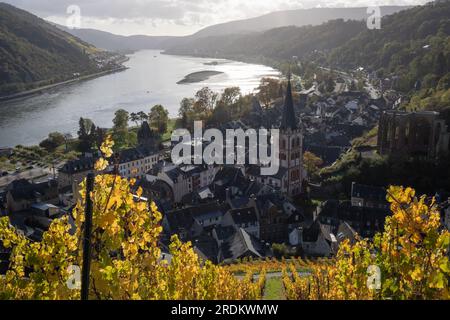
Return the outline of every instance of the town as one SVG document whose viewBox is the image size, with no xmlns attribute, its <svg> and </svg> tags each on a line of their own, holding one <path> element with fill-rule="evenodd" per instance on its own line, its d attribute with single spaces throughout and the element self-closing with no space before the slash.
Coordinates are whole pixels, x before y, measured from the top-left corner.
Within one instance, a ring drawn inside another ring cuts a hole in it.
<svg viewBox="0 0 450 320">
<path fill-rule="evenodd" d="M 146 119 L 142 116 L 137 133 L 137 146 L 117 151 L 113 157 L 115 161 L 104 172 L 136 180 L 135 188 L 143 188 L 142 199 L 156 204 L 163 217 L 163 234 L 159 244 L 166 258 L 171 236 L 177 234 L 183 242 L 190 241 L 199 257 L 217 264 L 230 264 L 246 259 L 264 259 L 270 257 L 307 257 L 313 259 L 319 257 L 333 257 L 344 240 L 355 241 L 358 235 L 369 239 L 383 230 L 385 218 L 391 214 L 386 197 L 387 185 L 369 185 L 354 181 L 338 192 L 329 192 L 337 186 L 325 185 L 316 172 L 319 166 L 328 170 L 354 152 L 362 159 L 371 159 L 375 157 L 418 157 L 429 161 L 450 155 L 450 132 L 448 112 L 410 112 L 398 110 L 402 97 L 394 91 L 382 89 L 387 81 L 368 77 L 367 83 L 375 84 L 368 90 L 359 90 L 338 75 L 334 84 L 336 90 L 326 93 L 320 91 L 316 82 L 308 91 L 290 74 L 285 81 L 263 80 L 277 83 L 279 90 L 270 100 L 270 107 L 262 107 L 257 94 L 251 98 L 250 107 L 245 117 L 220 124 L 219 129 L 225 133 L 226 129 L 279 128 L 279 169 L 276 175 L 266 176 L 261 174 L 262 163 L 254 164 L 216 165 L 197 161 L 187 164 L 174 164 L 169 153 L 178 143 L 167 141 L 162 143 Z M 47 173 L 35 179 L 27 179 L 26 173 L 4 173 L 0 195 L 1 213 L 10 217 L 11 223 L 30 240 L 40 241 L 53 220 L 66 215 L 71 217 L 71 211 L 80 197 L 80 184 L 87 175 L 94 172 L 94 164 L 99 156 L 98 152 L 85 152 L 82 156 L 63 162 L 57 167 L 46 168 Z M 436 199 L 441 210 L 443 225 L 450 229 L 450 203 L 448 193 L 436 191 Z M 8 252 L 3 248 L 0 252 L 0 271 L 5 272 L 8 265 Z M 189 148 L 195 149 L 197 143 L 206 145 L 211 142 L 192 139 Z M 12 157 L 15 149 L 1 149 L 2 157 Z M 378 132 L 371 135 L 375 126 Z M 311 157 L 317 161 L 311 165 Z"/>
</svg>

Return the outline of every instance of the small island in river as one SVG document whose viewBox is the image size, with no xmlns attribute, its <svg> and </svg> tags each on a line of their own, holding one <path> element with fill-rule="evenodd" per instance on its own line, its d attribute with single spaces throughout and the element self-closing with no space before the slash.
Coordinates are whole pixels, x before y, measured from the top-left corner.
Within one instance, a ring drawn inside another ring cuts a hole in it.
<svg viewBox="0 0 450 320">
<path fill-rule="evenodd" d="M 222 74 L 225 72 L 213 71 L 202 71 L 198 72 L 195 72 L 188 75 L 182 80 L 176 83 L 179 84 L 196 83 L 208 80 L 209 78 L 216 75 Z"/>
</svg>

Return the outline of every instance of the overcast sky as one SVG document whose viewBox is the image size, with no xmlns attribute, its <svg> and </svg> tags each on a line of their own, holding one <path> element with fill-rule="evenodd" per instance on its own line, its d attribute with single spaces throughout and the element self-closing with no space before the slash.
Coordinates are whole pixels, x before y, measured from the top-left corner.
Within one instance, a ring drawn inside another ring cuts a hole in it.
<svg viewBox="0 0 450 320">
<path fill-rule="evenodd" d="M 6 2 L 36 14 L 41 17 L 60 24 L 66 24 L 67 18 L 67 8 L 71 5 L 77 5 L 81 10 L 82 28 L 93 28 L 125 35 L 137 34 L 160 35 L 184 35 L 191 34 L 207 26 L 228 21 L 253 17 L 279 10 L 283 10 L 316 7 L 360 7 L 372 5 L 414 5 L 427 3 L 427 0 L 282 0 L 3 0 Z"/>
</svg>

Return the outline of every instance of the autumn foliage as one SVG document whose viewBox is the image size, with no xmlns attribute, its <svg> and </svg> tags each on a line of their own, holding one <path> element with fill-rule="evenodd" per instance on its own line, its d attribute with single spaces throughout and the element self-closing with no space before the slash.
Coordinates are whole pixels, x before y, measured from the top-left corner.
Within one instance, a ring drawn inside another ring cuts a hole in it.
<svg viewBox="0 0 450 320">
<path fill-rule="evenodd" d="M 90 279 L 90 299 L 163 299 L 173 300 L 188 299 L 208 300 L 221 299 L 226 300 L 261 299 L 265 284 L 265 272 L 283 269 L 283 281 L 287 299 L 450 299 L 449 286 L 450 264 L 449 259 L 450 233 L 441 227 L 439 211 L 434 200 L 429 200 L 424 196 L 417 198 L 412 188 L 390 187 L 387 200 L 391 203 L 392 216 L 387 218 L 384 232 L 375 236 L 373 240 L 359 239 L 354 243 L 343 241 L 334 259 L 313 261 L 298 259 L 277 261 L 271 258 L 261 262 L 250 260 L 225 267 L 201 261 L 189 243 L 182 243 L 176 235 L 172 237 L 169 250 L 171 259 L 164 259 L 160 248 L 161 224 L 162 217 L 155 205 L 141 200 L 142 190 L 132 191 L 135 181 L 123 179 L 116 174 L 98 174 L 95 178 L 95 186 L 91 196 L 93 203 L 92 261 Z M 11 251 L 9 269 L 5 276 L 0 276 L 0 299 L 80 299 L 80 288 L 73 285 L 73 266 L 82 266 L 82 237 L 84 228 L 85 186 L 82 182 L 80 199 L 73 211 L 72 216 L 54 220 L 41 242 L 32 242 L 10 225 L 8 217 L 0 219 L 0 240 L 3 246 Z M 105 157 L 98 161 L 95 167 L 100 172 L 108 168 L 114 143 L 108 138 L 100 149 Z"/>
<path fill-rule="evenodd" d="M 250 273 L 240 281 L 225 269 L 208 262 L 202 263 L 190 243 L 181 243 L 177 236 L 172 237 L 170 247 L 170 262 L 162 258 L 159 242 L 162 229 L 160 224 L 162 217 L 154 204 L 136 200 L 143 194 L 140 189 L 133 195 L 132 188 L 134 182 L 111 174 L 98 174 L 95 179 L 95 188 L 91 195 L 94 204 L 92 242 L 92 258 L 89 295 L 91 299 L 253 299 L 260 299 L 264 283 L 264 276 L 254 280 Z M 80 288 L 70 289 L 68 285 L 73 276 L 71 266 L 82 266 L 82 238 L 83 232 L 85 191 L 81 191 L 81 199 L 73 211 L 73 225 L 68 217 L 55 220 L 41 242 L 32 242 L 10 225 L 8 218 L 1 218 L 0 223 L 0 240 L 6 248 L 11 249 L 10 266 L 5 276 L 0 279 L 0 298 L 7 299 L 80 299 Z M 96 169 L 100 171 L 106 169 L 109 164 L 108 160 L 112 155 L 113 143 L 109 138 L 101 148 L 104 157 L 97 162 Z M 80 190 L 86 190 L 83 182 Z"/>
<path fill-rule="evenodd" d="M 448 231 L 443 229 L 440 222 L 440 214 L 434 200 L 427 200 L 425 196 L 417 198 L 412 188 L 391 187 L 388 192 L 388 200 L 391 204 L 392 216 L 387 218 L 384 232 L 376 236 L 373 241 L 361 239 L 352 245 L 347 241 L 342 244 L 335 259 L 335 263 L 330 265 L 318 264 L 312 267 L 310 275 L 306 277 L 299 277 L 297 273 L 293 272 L 293 267 L 285 268 L 283 279 L 288 299 L 433 299 L 450 299 L 449 286 L 450 266 L 449 257 L 450 235 Z"/>
</svg>

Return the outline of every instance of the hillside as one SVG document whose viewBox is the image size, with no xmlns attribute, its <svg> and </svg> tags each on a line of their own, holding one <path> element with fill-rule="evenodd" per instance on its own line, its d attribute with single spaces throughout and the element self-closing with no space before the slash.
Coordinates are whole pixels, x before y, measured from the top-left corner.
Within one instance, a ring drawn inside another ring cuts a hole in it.
<svg viewBox="0 0 450 320">
<path fill-rule="evenodd" d="M 85 41 L 94 45 L 99 48 L 111 51 L 122 52 L 127 52 L 148 49 L 162 49 L 168 47 L 180 38 L 176 37 L 152 36 L 139 35 L 129 36 L 123 36 L 93 29 L 77 29 L 71 30 L 61 25 L 57 25 L 58 28 L 67 32 Z"/>
<path fill-rule="evenodd" d="M 362 66 L 367 70 L 377 72 L 380 77 L 393 77 L 397 79 L 394 88 L 407 93 L 415 87 L 417 79 L 421 80 L 419 86 L 423 88 L 434 88 L 438 86 L 444 90 L 448 89 L 450 78 L 448 74 L 450 63 L 450 2 L 446 1 L 412 8 L 382 18 L 381 30 L 369 30 L 364 22 L 360 21 L 333 20 L 318 26 L 297 27 L 293 26 L 274 29 L 263 32 L 241 35 L 200 38 L 190 42 L 174 46 L 165 51 L 170 54 L 176 54 L 221 57 L 239 59 L 254 57 L 262 61 L 269 59 L 280 61 L 290 59 L 294 56 L 310 61 L 315 61 L 322 65 L 328 65 L 335 68 L 352 69 Z"/>
<path fill-rule="evenodd" d="M 365 30 L 356 37 L 334 50 L 329 56 L 328 62 L 332 65 L 349 69 L 363 66 L 370 71 L 376 71 L 380 77 L 395 76 L 399 78 L 396 87 L 402 91 L 408 91 L 414 87 L 417 79 L 421 79 L 422 85 L 429 88 L 435 87 L 443 76 L 449 72 L 450 62 L 450 2 L 442 2 L 414 8 L 386 17 L 382 21 L 382 30 Z"/>
<path fill-rule="evenodd" d="M 59 29 L 39 18 L 27 12 L 0 2 L 0 95 L 10 94 L 40 86 L 70 79 L 75 72 L 81 75 L 95 72 L 97 68 L 94 62 L 90 59 L 89 54 L 96 53 L 96 48 Z"/>
<path fill-rule="evenodd" d="M 273 29 L 264 32 L 251 34 L 201 38 L 169 48 L 166 53 L 170 54 L 193 55 L 232 58 L 236 59 L 254 57 L 262 57 L 279 60 L 290 59 L 295 55 L 301 57 L 315 50 L 329 50 L 349 40 L 360 33 L 366 26 L 364 22 L 358 21 L 334 20 L 319 26 L 311 26 L 299 27 L 291 26 Z"/>
<path fill-rule="evenodd" d="M 63 26 L 58 26 L 59 28 L 76 36 L 100 48 L 108 50 L 121 52 L 134 51 L 145 49 L 165 49 L 177 46 L 187 46 L 192 45 L 204 38 L 220 36 L 229 36 L 242 35 L 250 33 L 261 32 L 281 27 L 294 26 L 300 27 L 309 25 L 313 26 L 320 25 L 328 21 L 337 19 L 350 20 L 362 20 L 368 17 L 366 12 L 367 8 L 314 8 L 310 9 L 289 10 L 270 13 L 259 17 L 248 19 L 228 22 L 207 27 L 190 36 L 180 37 L 147 36 L 143 35 L 129 36 L 125 36 L 117 35 L 102 31 L 90 29 L 69 30 Z M 381 15 L 388 15 L 409 8 L 405 6 L 385 6 L 381 8 Z"/>
<path fill-rule="evenodd" d="M 304 9 L 280 11 L 267 14 L 259 17 L 248 19 L 228 22 L 208 27 L 198 32 L 194 36 L 195 38 L 249 33 L 256 32 L 261 32 L 276 28 L 288 26 L 295 26 L 300 27 L 309 25 L 313 26 L 320 25 L 328 21 L 337 19 L 350 20 L 365 20 L 368 16 L 366 7 L 360 8 L 318 8 Z M 410 8 L 406 6 L 380 6 L 382 16 L 388 15 Z"/>
</svg>

